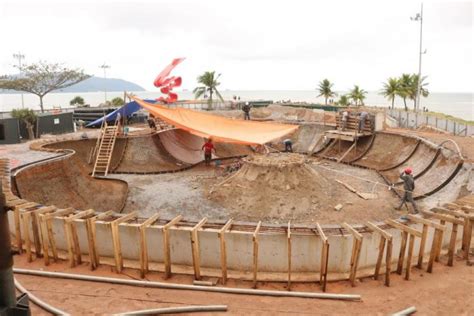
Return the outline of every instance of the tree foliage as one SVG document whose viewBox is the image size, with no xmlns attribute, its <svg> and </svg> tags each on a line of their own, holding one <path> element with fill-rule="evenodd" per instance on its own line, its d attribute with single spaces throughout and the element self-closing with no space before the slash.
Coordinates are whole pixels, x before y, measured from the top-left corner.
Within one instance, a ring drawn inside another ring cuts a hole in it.
<svg viewBox="0 0 474 316">
<path fill-rule="evenodd" d="M 349 92 L 349 96 L 354 102 L 356 106 L 363 105 L 364 105 L 364 102 L 363 102 L 366 97 L 367 91 L 366 91 L 362 89 L 357 85 L 355 85 L 353 89 Z"/>
<path fill-rule="evenodd" d="M 391 107 L 393 110 L 394 106 L 394 103 L 395 97 L 399 95 L 401 87 L 399 78 L 395 78 L 391 77 L 392 78 L 388 78 L 387 82 L 383 83 L 383 87 L 380 93 L 382 95 L 391 100 Z"/>
<path fill-rule="evenodd" d="M 347 95 L 341 95 L 339 99 L 336 103 L 338 104 L 336 105 L 342 106 L 346 106 L 350 105 L 349 96 Z"/>
<path fill-rule="evenodd" d="M 318 97 L 323 96 L 325 99 L 325 105 L 327 105 L 327 102 L 329 97 L 333 97 L 336 95 L 334 91 L 332 91 L 333 83 L 332 83 L 327 79 L 325 79 L 320 82 L 317 89 L 319 93 Z"/>
<path fill-rule="evenodd" d="M 205 95 L 208 91 L 209 95 L 208 103 L 210 108 L 212 105 L 212 100 L 214 92 L 218 96 L 221 101 L 224 102 L 224 100 L 221 95 L 217 88 L 221 84 L 217 80 L 221 74 L 215 76 L 215 71 L 210 72 L 208 71 L 198 77 L 197 82 L 202 85 L 195 88 L 193 91 L 195 98 L 199 98 L 203 95 Z"/>
<path fill-rule="evenodd" d="M 120 106 L 124 105 L 124 100 L 120 97 L 115 97 L 115 98 L 111 100 L 112 105 L 115 106 Z"/>
<path fill-rule="evenodd" d="M 74 97 L 70 102 L 70 105 L 73 106 L 81 106 L 85 104 L 85 103 L 84 99 L 80 96 L 78 96 Z"/>
<path fill-rule="evenodd" d="M 52 91 L 62 89 L 78 83 L 90 77 L 89 75 L 84 74 L 83 70 L 77 69 L 69 69 L 58 63 L 48 63 L 44 61 L 41 61 L 35 64 L 18 67 L 21 72 L 21 76 L 3 76 L 0 80 L 0 88 L 27 92 L 37 95 L 40 99 L 40 103 L 41 111 L 44 112 L 43 103 L 43 97 L 48 93 Z"/>
<path fill-rule="evenodd" d="M 23 109 L 13 109 L 11 113 L 12 117 L 16 118 L 21 121 L 25 123 L 28 133 L 29 140 L 34 139 L 34 133 L 33 128 L 35 124 L 37 119 L 37 115 L 36 114 L 32 109 L 25 108 Z"/>
</svg>

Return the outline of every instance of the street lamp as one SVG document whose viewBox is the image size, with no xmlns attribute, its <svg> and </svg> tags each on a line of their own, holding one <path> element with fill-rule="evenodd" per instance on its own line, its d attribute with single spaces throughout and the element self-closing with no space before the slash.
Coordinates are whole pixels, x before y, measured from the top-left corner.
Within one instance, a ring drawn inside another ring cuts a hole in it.
<svg viewBox="0 0 474 316">
<path fill-rule="evenodd" d="M 18 59 L 18 65 L 20 73 L 20 77 L 21 77 L 22 71 L 22 59 L 26 58 L 25 57 L 25 55 L 24 55 L 19 52 L 16 54 L 17 53 L 13 54 L 13 56 L 14 58 Z M 24 108 L 24 96 L 22 91 L 21 93 L 21 100 L 22 108 Z"/>
<path fill-rule="evenodd" d="M 98 67 L 101 68 L 102 68 L 104 73 L 104 90 L 105 104 L 107 101 L 107 95 L 106 78 L 107 80 L 106 75 L 106 70 L 110 68 L 110 66 L 105 64 L 105 61 L 104 64 Z"/>
<path fill-rule="evenodd" d="M 409 18 L 413 21 L 419 21 L 420 23 L 420 27 L 419 48 L 419 61 L 418 78 L 416 96 L 416 110 L 420 110 L 420 106 L 421 80 L 421 75 L 422 55 L 426 53 L 426 49 L 423 53 L 422 47 L 422 43 L 423 23 L 423 3 L 421 3 L 421 8 L 420 13 L 417 13 L 415 17 L 413 17 Z"/>
</svg>

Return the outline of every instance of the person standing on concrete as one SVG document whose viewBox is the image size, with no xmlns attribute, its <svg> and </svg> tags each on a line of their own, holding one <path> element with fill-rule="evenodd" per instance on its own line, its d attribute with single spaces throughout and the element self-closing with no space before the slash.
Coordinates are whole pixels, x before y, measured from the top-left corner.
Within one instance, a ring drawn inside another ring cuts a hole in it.
<svg viewBox="0 0 474 316">
<path fill-rule="evenodd" d="M 365 127 L 365 123 L 368 116 L 368 112 L 364 111 L 361 111 L 359 115 L 359 122 L 358 131 L 359 133 L 363 132 L 363 131 Z"/>
<path fill-rule="evenodd" d="M 408 209 L 408 203 L 406 202 L 410 202 L 413 206 L 414 210 L 414 214 L 418 214 L 418 209 L 416 204 L 413 198 L 413 192 L 415 188 L 415 184 L 413 175 L 412 174 L 412 169 L 410 168 L 406 168 L 402 174 L 401 173 L 400 177 L 403 181 L 404 185 L 404 195 L 401 201 L 401 204 L 395 209 L 400 210 L 403 205 L 405 204 Z"/>
<path fill-rule="evenodd" d="M 249 103 L 250 102 L 245 102 L 244 107 L 243 105 L 242 109 L 244 113 L 244 120 L 250 120 L 250 111 L 251 107 Z"/>
<path fill-rule="evenodd" d="M 208 166 L 210 165 L 212 157 L 212 154 L 213 150 L 215 155 L 216 153 L 216 151 L 214 146 L 212 142 L 212 138 L 209 138 L 204 144 L 202 147 L 203 152 L 204 150 L 205 165 Z"/>
<path fill-rule="evenodd" d="M 284 152 L 293 152 L 292 147 L 292 143 L 291 139 L 285 139 L 283 142 L 285 146 L 285 148 Z"/>
</svg>

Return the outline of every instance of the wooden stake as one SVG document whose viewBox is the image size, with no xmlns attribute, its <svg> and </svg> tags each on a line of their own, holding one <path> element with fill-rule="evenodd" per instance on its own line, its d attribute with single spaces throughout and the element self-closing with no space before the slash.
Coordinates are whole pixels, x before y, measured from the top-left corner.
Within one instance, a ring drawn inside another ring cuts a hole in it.
<svg viewBox="0 0 474 316">
<path fill-rule="evenodd" d="M 343 223 L 342 226 L 352 234 L 353 238 L 353 244 L 351 260 L 351 266 L 349 280 L 354 288 L 355 284 L 357 270 L 362 244 L 363 236 L 353 228 L 353 227 L 346 223 Z"/>
<path fill-rule="evenodd" d="M 379 251 L 375 269 L 374 276 L 374 280 L 377 280 L 379 275 L 380 269 L 382 262 L 384 253 L 385 245 L 386 240 L 385 239 L 382 235 L 380 238 L 379 247 Z"/>
<path fill-rule="evenodd" d="M 147 273 L 149 268 L 148 259 L 148 253 L 146 233 L 146 228 L 153 224 L 159 218 L 159 214 L 155 214 L 149 218 L 142 223 L 138 227 L 140 238 L 140 272 L 141 278 L 145 278 L 145 273 Z"/>
<path fill-rule="evenodd" d="M 287 235 L 287 247 L 288 265 L 288 274 L 287 289 L 290 290 L 291 288 L 291 221 L 288 222 Z"/>
<path fill-rule="evenodd" d="M 233 220 L 229 219 L 226 224 L 222 227 L 218 233 L 218 235 L 220 242 L 220 257 L 221 263 L 222 279 L 222 283 L 224 286 L 227 280 L 227 263 L 226 248 L 225 237 L 225 233 L 231 229 L 232 224 Z"/>
<path fill-rule="evenodd" d="M 99 266 L 100 262 L 100 257 L 98 253 L 96 239 L 96 221 L 104 219 L 112 215 L 113 211 L 107 211 L 86 219 L 86 227 L 88 239 L 89 259 L 90 257 L 91 264 L 90 266 L 91 270 L 95 270 Z"/>
<path fill-rule="evenodd" d="M 463 256 L 469 264 L 469 255 L 471 242 L 472 234 L 473 220 L 470 220 L 468 225 L 463 228 L 466 232 L 467 236 L 466 237 L 466 241 Z"/>
<path fill-rule="evenodd" d="M 258 263 L 258 235 L 261 225 L 262 221 L 259 221 L 255 230 L 253 234 L 253 288 L 257 288 L 257 281 Z"/>
<path fill-rule="evenodd" d="M 123 266 L 123 259 L 121 249 L 121 244 L 119 231 L 119 227 L 118 225 L 122 223 L 130 220 L 137 217 L 137 213 L 138 212 L 134 211 L 119 218 L 109 223 L 111 228 L 112 237 L 114 252 L 114 256 L 117 273 L 121 273 Z"/>
<path fill-rule="evenodd" d="M 14 215 L 15 231 L 15 235 L 16 243 L 19 253 L 21 254 L 23 250 L 22 240 L 21 227 L 21 222 L 20 211 L 19 207 L 14 207 Z"/>
<path fill-rule="evenodd" d="M 451 234 L 449 247 L 448 254 L 448 266 L 453 266 L 454 257 L 456 245 L 456 241 L 458 226 L 457 224 L 452 224 L 452 230 Z"/>
<path fill-rule="evenodd" d="M 386 260 L 386 265 L 385 280 L 385 284 L 388 288 L 390 285 L 390 281 L 391 265 L 392 251 L 393 243 L 392 239 L 388 239 L 387 245 Z"/>
<path fill-rule="evenodd" d="M 199 245 L 198 230 L 207 222 L 207 218 L 203 218 L 202 220 L 195 225 L 192 229 L 190 234 L 191 240 L 192 255 L 193 261 L 193 265 L 195 278 L 196 280 L 200 280 L 201 279 L 200 268 L 200 250 Z"/>
<path fill-rule="evenodd" d="M 327 282 L 328 264 L 329 256 L 329 246 L 328 239 L 324 232 L 319 223 L 316 223 L 316 227 L 317 231 L 322 243 L 321 244 L 321 251 L 320 272 L 320 283 L 322 287 L 323 292 L 327 291 L 326 290 Z"/>
<path fill-rule="evenodd" d="M 23 212 L 25 213 L 21 213 L 22 222 L 23 226 L 23 232 L 24 236 L 27 259 L 28 262 L 32 262 L 32 256 L 31 247 L 30 234 L 29 230 L 30 214 L 27 212 Z"/>
<path fill-rule="evenodd" d="M 401 233 L 402 235 L 402 239 L 400 249 L 399 257 L 397 267 L 397 271 L 396 271 L 400 276 L 402 273 L 402 272 L 404 260 L 406 249 L 408 234 L 406 231 L 402 231 Z"/>
<path fill-rule="evenodd" d="M 410 234 L 409 239 L 409 243 L 407 261 L 406 272 L 405 279 L 409 281 L 411 269 L 411 261 L 412 261 L 415 236 Z"/>
<path fill-rule="evenodd" d="M 437 244 L 435 259 L 436 262 L 439 262 L 440 253 L 442 248 L 444 233 L 443 229 L 442 231 L 441 229 L 438 236 L 439 240 Z M 440 222 L 443 226 L 445 224 L 445 220 L 440 220 Z"/>
<path fill-rule="evenodd" d="M 182 215 L 178 215 L 173 219 L 169 222 L 163 226 L 162 230 L 163 236 L 163 251 L 165 270 L 165 278 L 167 278 L 171 277 L 171 254 L 169 238 L 169 228 L 173 226 L 178 223 L 182 219 Z"/>
<path fill-rule="evenodd" d="M 424 224 L 423 226 L 422 235 L 420 243 L 418 259 L 417 266 L 420 269 L 422 269 L 424 252 L 426 242 L 428 231 L 428 225 Z"/>
<path fill-rule="evenodd" d="M 427 268 L 427 272 L 430 273 L 432 273 L 433 265 L 435 259 L 436 253 L 437 245 L 439 241 L 438 234 L 439 236 L 440 231 L 439 229 L 435 229 L 435 232 L 433 237 L 429 260 Z"/>
</svg>

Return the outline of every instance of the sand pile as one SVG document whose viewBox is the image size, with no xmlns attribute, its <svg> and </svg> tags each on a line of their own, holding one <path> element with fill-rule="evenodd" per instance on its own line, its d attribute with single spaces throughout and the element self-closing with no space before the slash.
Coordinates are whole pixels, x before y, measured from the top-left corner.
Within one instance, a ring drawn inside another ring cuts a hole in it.
<svg viewBox="0 0 474 316">
<path fill-rule="evenodd" d="M 316 216 L 318 212 L 325 211 L 328 207 L 333 208 L 332 198 L 340 189 L 337 184 L 316 171 L 305 162 L 306 157 L 298 154 L 282 154 L 255 155 L 244 159 L 244 164 L 240 170 L 222 182 L 214 186 L 208 197 L 215 202 L 233 211 L 233 216 L 242 220 L 251 220 L 256 219 L 281 221 L 281 219 L 293 219 L 308 220 Z"/>
</svg>

